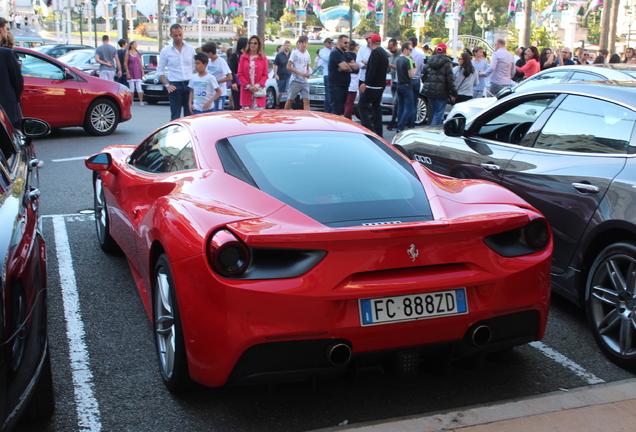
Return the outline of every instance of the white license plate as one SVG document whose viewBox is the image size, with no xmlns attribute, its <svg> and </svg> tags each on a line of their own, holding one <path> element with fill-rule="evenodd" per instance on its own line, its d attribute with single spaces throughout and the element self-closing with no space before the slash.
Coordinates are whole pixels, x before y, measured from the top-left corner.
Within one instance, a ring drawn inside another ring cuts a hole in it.
<svg viewBox="0 0 636 432">
<path fill-rule="evenodd" d="M 164 87 L 163 85 L 148 85 L 147 88 L 147 90 L 160 91 L 165 88 Z"/>
<path fill-rule="evenodd" d="M 365 299 L 360 299 L 359 304 L 362 326 L 416 320 L 443 316 L 464 314 L 468 313 L 468 309 L 465 288 L 451 290 L 400 296 Z"/>
<path fill-rule="evenodd" d="M 310 95 L 309 99 L 312 100 L 322 101 L 324 100 L 324 96 L 322 95 Z"/>
</svg>

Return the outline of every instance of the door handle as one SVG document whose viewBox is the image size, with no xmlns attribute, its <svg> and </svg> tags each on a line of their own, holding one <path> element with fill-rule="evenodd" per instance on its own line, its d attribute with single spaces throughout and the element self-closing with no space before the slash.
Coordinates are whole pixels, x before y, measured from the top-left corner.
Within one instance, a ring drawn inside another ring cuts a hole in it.
<svg viewBox="0 0 636 432">
<path fill-rule="evenodd" d="M 500 171 L 501 169 L 499 165 L 490 163 L 483 163 L 479 165 L 486 171 L 493 172 Z"/>
<path fill-rule="evenodd" d="M 36 188 L 30 188 L 28 195 L 29 199 L 29 200 L 34 201 L 38 200 L 41 194 L 40 190 Z"/>
<path fill-rule="evenodd" d="M 584 193 L 598 193 L 600 190 L 600 188 L 594 185 L 586 183 L 572 183 L 572 186 L 577 190 Z"/>
</svg>

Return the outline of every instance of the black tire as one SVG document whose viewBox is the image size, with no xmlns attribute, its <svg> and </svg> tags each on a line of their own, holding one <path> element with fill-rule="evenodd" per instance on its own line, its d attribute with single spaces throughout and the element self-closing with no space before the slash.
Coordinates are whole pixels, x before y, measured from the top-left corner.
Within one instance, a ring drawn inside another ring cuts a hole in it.
<svg viewBox="0 0 636 432">
<path fill-rule="evenodd" d="M 266 109 L 275 109 L 276 107 L 276 91 L 274 88 L 270 87 L 266 89 Z"/>
<path fill-rule="evenodd" d="M 31 398 L 26 408 L 25 414 L 25 418 L 30 421 L 46 419 L 53 414 L 55 407 L 55 398 L 50 359 L 49 349 L 47 348 L 43 365 L 40 376 Z"/>
<path fill-rule="evenodd" d="M 158 102 L 158 100 L 152 99 L 148 99 L 146 96 L 145 101 L 146 103 L 150 105 L 156 105 Z"/>
<path fill-rule="evenodd" d="M 110 234 L 110 222 L 108 212 L 108 207 L 105 198 L 101 177 L 99 173 L 95 173 L 93 178 L 94 200 L 94 213 L 97 237 L 100 248 L 106 253 L 113 254 L 120 252 L 120 248 Z"/>
<path fill-rule="evenodd" d="M 86 113 L 84 127 L 87 133 L 96 136 L 104 136 L 113 133 L 116 129 L 120 120 L 119 110 L 115 103 L 107 99 L 100 98 L 93 101 L 90 105 Z"/>
<path fill-rule="evenodd" d="M 172 392 L 180 392 L 190 390 L 194 384 L 189 375 L 186 352 L 179 311 L 175 290 L 170 268 L 166 255 L 162 254 L 157 261 L 154 271 L 153 288 L 153 318 L 157 355 L 161 377 L 167 389 Z"/>
<path fill-rule="evenodd" d="M 586 313 L 591 331 L 602 352 L 613 362 L 622 367 L 632 369 L 636 368 L 636 293 L 634 272 L 636 272 L 636 244 L 619 242 L 606 247 L 596 258 L 590 270 L 586 284 L 585 301 Z"/>
<path fill-rule="evenodd" d="M 428 108 L 427 99 L 423 96 L 419 94 L 416 107 L 416 114 L 415 125 L 420 126 L 418 125 L 423 125 L 427 124 Z"/>
</svg>

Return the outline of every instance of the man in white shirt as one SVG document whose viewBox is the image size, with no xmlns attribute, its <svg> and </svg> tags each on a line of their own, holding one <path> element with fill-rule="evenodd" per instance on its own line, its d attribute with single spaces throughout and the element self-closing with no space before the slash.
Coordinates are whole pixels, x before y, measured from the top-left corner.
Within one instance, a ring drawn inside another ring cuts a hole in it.
<svg viewBox="0 0 636 432">
<path fill-rule="evenodd" d="M 323 68 L 324 96 L 324 112 L 329 113 L 331 112 L 331 106 L 329 88 L 329 84 L 328 69 L 329 59 L 331 52 L 333 48 L 333 40 L 330 38 L 326 38 L 323 43 L 324 47 L 318 51 L 318 57 L 322 60 Z"/>
<path fill-rule="evenodd" d="M 227 82 L 231 82 L 232 78 L 232 73 L 225 59 L 217 55 L 217 45 L 213 42 L 207 42 L 201 46 L 201 51 L 206 54 L 208 58 L 208 62 L 206 70 L 210 74 L 214 76 L 222 91 L 222 96 L 215 100 L 212 109 L 213 112 L 224 110 L 226 96 L 227 94 Z"/>
<path fill-rule="evenodd" d="M 194 70 L 194 57 L 196 53 L 195 49 L 189 45 L 183 42 L 183 30 L 180 24 L 173 24 L 170 28 L 170 36 L 173 40 L 173 44 L 162 49 L 160 55 L 157 70 L 160 75 L 159 79 L 164 84 L 167 89 L 169 98 L 171 120 L 190 115 L 189 99 L 190 91 L 188 84 Z"/>
</svg>

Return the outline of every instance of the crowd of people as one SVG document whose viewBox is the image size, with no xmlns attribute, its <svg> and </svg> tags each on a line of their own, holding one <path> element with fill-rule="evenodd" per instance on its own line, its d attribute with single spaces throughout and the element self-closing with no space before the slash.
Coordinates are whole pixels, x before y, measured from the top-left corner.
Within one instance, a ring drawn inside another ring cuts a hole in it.
<svg viewBox="0 0 636 432">
<path fill-rule="evenodd" d="M 455 60 L 447 54 L 447 46 L 442 42 L 432 49 L 427 46 L 419 47 L 417 38 L 413 37 L 401 43 L 389 38 L 386 50 L 378 33 L 368 32 L 364 36 L 366 43 L 360 45 L 343 34 L 335 40 L 327 37 L 316 54 L 316 67 L 322 65 L 324 85 L 324 111 L 349 118 L 353 115 L 355 99 L 359 96 L 358 111 L 362 125 L 382 136 L 382 98 L 387 84 L 386 75 L 390 72 L 394 110 L 388 129 L 402 131 L 415 126 L 420 93 L 427 98 L 431 125 L 441 124 L 447 104 L 492 95 L 545 69 L 576 64 L 619 63 L 636 64 L 633 48 L 627 47 L 623 59 L 617 53 L 610 56 L 605 48 L 596 54 L 579 47 L 575 56 L 568 46 L 558 49 L 544 48 L 540 51 L 534 46 L 516 48 L 514 54 L 509 52 L 503 39 L 497 40 L 489 60 L 484 47 L 466 48 Z M 160 80 L 168 91 L 171 120 L 196 113 L 224 110 L 227 88 L 231 88 L 230 109 L 263 109 L 266 105 L 266 85 L 270 65 L 264 51 L 264 41 L 258 36 L 236 38 L 234 49 L 212 42 L 205 43 L 198 52 L 183 39 L 183 28 L 177 23 L 170 27 L 171 44 L 161 50 L 157 67 Z M 305 110 L 310 109 L 308 79 L 312 72 L 308 36 L 302 35 L 297 39 L 294 50 L 289 40 L 278 47 L 272 66 L 278 89 L 277 106 L 283 93 L 287 92 L 286 109 L 291 109 L 294 100 L 300 95 Z M 95 59 L 99 65 L 100 77 L 117 81 L 129 87 L 132 93 L 137 93 L 140 106 L 144 106 L 142 86 L 143 70 L 136 41 L 118 40 L 119 50 L 111 45 L 108 35 L 104 35 L 101 46 L 96 49 Z M 12 37 L 8 21 L 0 17 L 0 47 L 13 48 Z M 19 104 L 19 98 L 3 92 L 3 105 Z M 228 61 L 216 52 L 223 51 Z M 8 111 L 16 112 L 13 106 Z"/>
</svg>

